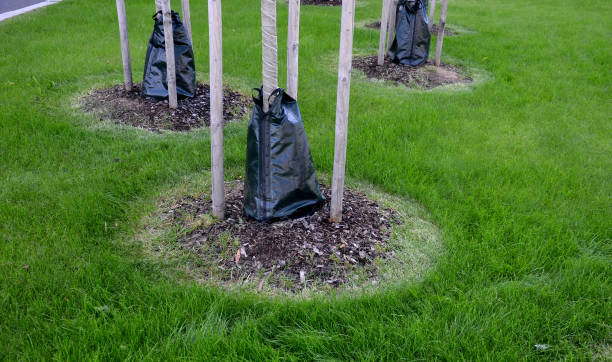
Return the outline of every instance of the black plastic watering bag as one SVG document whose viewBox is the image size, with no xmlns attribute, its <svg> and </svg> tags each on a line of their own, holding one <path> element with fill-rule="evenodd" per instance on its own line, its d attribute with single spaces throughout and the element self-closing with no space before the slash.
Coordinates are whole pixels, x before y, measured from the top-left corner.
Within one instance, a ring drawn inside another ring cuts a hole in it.
<svg viewBox="0 0 612 362">
<path fill-rule="evenodd" d="M 160 10 L 152 17 L 155 21 L 154 29 L 150 38 L 146 55 L 142 89 L 142 95 L 158 98 L 164 98 L 168 97 L 167 79 L 167 74 L 163 17 Z M 176 77 L 177 96 L 182 97 L 195 97 L 196 82 L 194 59 L 192 45 L 188 34 L 179 16 L 176 12 L 172 11 L 172 22 L 174 46 Z"/>
<path fill-rule="evenodd" d="M 263 95 L 260 87 L 258 97 L 253 99 L 255 103 L 248 127 L 247 138 L 246 172 L 244 192 L 244 207 L 246 214 L 260 221 L 284 218 L 311 211 L 318 204 L 325 200 L 320 191 L 306 135 L 297 102 L 289 96 L 280 88 L 273 92 L 268 114 L 263 112 Z"/>
<path fill-rule="evenodd" d="M 398 2 L 396 13 L 396 35 L 388 54 L 392 62 L 408 65 L 417 66 L 426 62 L 428 58 L 430 43 L 430 33 L 428 27 L 427 8 L 428 0 L 418 0 L 414 1 L 404 0 Z"/>
</svg>

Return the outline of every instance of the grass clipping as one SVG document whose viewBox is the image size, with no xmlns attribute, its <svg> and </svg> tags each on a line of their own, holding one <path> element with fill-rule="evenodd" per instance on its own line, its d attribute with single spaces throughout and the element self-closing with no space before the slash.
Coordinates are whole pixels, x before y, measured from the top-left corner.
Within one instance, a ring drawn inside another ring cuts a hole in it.
<svg viewBox="0 0 612 362">
<path fill-rule="evenodd" d="M 146 255 L 168 265 L 174 276 L 186 281 L 192 281 L 231 290 L 252 292 L 270 295 L 303 296 L 307 297 L 320 294 L 374 291 L 401 283 L 419 280 L 434 263 L 442 248 L 441 236 L 437 227 L 429 221 L 424 209 L 416 203 L 384 193 L 360 183 L 348 181 L 345 200 L 345 216 L 343 222 L 338 225 L 328 223 L 329 205 L 324 203 L 313 215 L 271 223 L 259 223 L 244 216 L 241 205 L 242 184 L 240 180 L 226 184 L 226 220 L 214 220 L 210 207 L 210 187 L 207 176 L 196 179 L 186 179 L 184 183 L 160 196 L 155 203 L 155 210 L 142 219 L 136 238 L 143 246 Z"/>
</svg>

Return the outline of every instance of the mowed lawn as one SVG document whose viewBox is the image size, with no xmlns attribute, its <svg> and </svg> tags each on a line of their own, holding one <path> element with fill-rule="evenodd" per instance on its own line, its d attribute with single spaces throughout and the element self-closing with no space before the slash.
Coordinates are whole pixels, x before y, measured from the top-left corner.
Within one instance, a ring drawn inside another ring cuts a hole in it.
<svg viewBox="0 0 612 362">
<path fill-rule="evenodd" d="M 544 0 L 540 1 L 450 0 L 448 22 L 472 31 L 445 39 L 443 61 L 468 67 L 481 81 L 470 89 L 416 91 L 370 83 L 356 73 L 351 92 L 347 175 L 422 204 L 442 231 L 445 250 L 421 281 L 390 288 L 372 296 L 287 300 L 220 291 L 181 277 L 175 262 L 146 257 L 140 245 L 131 241 L 140 219 L 154 208 L 156 195 L 210 170 L 209 131 L 157 134 L 109 125 L 75 108 L 78 96 L 93 88 L 122 82 L 121 58 L 114 0 L 67 0 L 0 23 L 0 359 L 143 360 L 193 359 L 386 360 L 438 359 L 442 360 L 611 359 L 612 345 L 612 3 L 608 0 Z M 332 173 L 340 8 L 303 6 L 302 15 L 299 101 L 318 172 Z M 224 62 L 225 82 L 246 92 L 261 83 L 260 17 L 258 0 L 223 1 Z M 141 78 L 147 42 L 152 28 L 153 0 L 127 0 L 134 78 Z M 244 170 L 246 125 L 244 120 L 225 127 L 226 178 L 240 177 Z M 207 2 L 191 1 L 198 80 L 208 81 Z M 280 81 L 284 85 L 287 4 L 278 1 Z M 375 54 L 379 33 L 360 28 L 355 31 L 355 53 Z M 358 23 L 379 18 L 381 1 L 360 0 L 355 14 Z M 549 346 L 538 351 L 536 343 Z"/>
</svg>

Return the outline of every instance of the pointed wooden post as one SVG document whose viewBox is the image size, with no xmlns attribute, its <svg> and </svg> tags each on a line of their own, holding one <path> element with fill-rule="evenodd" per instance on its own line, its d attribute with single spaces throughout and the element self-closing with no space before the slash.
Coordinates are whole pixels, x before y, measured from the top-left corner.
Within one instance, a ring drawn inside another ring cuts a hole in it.
<svg viewBox="0 0 612 362">
<path fill-rule="evenodd" d="M 448 5 L 448 0 L 442 0 L 442 4 L 440 21 L 438 34 L 436 47 L 435 62 L 435 66 L 440 67 L 442 49 L 446 20 Z"/>
<path fill-rule="evenodd" d="M 428 17 L 429 23 L 429 29 L 430 33 L 431 33 L 434 23 L 435 10 L 436 4 L 436 0 L 431 0 L 429 12 L 429 19 Z"/>
<path fill-rule="evenodd" d="M 212 204 L 213 216 L 219 219 L 224 219 L 225 203 L 224 193 L 223 138 L 223 83 L 222 76 L 223 72 L 222 59 L 222 19 L 221 0 L 208 0 L 209 43 L 210 73 L 210 110 L 212 179 Z"/>
<path fill-rule="evenodd" d="M 277 34 L 276 25 L 276 0 L 261 0 L 262 32 L 262 64 L 263 86 L 263 111 L 268 112 L 268 100 L 270 95 L 278 86 Z"/>
<path fill-rule="evenodd" d="M 181 6 L 183 17 L 183 22 L 187 30 L 190 40 L 193 44 L 192 32 L 190 16 L 190 4 L 189 0 L 181 0 Z"/>
<path fill-rule="evenodd" d="M 391 1 L 391 5 L 389 7 L 389 17 L 387 33 L 387 41 L 386 52 L 388 53 L 394 39 L 396 30 L 397 0 L 389 0 Z"/>
<path fill-rule="evenodd" d="M 332 187 L 332 193 L 330 209 L 330 221 L 337 223 L 342 220 L 342 208 L 346 158 L 347 137 L 350 93 L 350 86 L 352 62 L 353 33 L 354 29 L 354 18 L 355 0 L 343 0 L 342 5 L 341 35 L 340 42 L 337 98 L 335 139 L 335 148 Z M 385 29 L 381 23 L 381 33 Z"/>
<path fill-rule="evenodd" d="M 289 0 L 288 38 L 287 59 L 287 94 L 297 100 L 298 84 L 298 74 L 299 52 L 299 43 L 300 9 L 300 0 Z"/>
<path fill-rule="evenodd" d="M 379 43 L 378 58 L 377 62 L 379 66 L 384 65 L 385 49 L 386 51 L 385 43 L 387 31 L 388 23 L 389 12 L 389 8 L 393 0 L 383 0 L 380 30 L 379 39 Z"/>
<path fill-rule="evenodd" d="M 177 108 L 176 74 L 173 35 L 170 0 L 163 0 L 161 1 L 165 42 L 165 46 L 167 69 L 167 78 L 168 96 L 169 108 L 173 109 Z"/>
<path fill-rule="evenodd" d="M 118 21 L 120 37 L 121 48 L 123 67 L 125 90 L 127 91 L 131 91 L 133 86 L 131 65 L 129 45 L 129 41 L 127 23 L 126 11 L 125 4 L 124 0 L 116 0 L 116 5 L 118 17 Z"/>
</svg>

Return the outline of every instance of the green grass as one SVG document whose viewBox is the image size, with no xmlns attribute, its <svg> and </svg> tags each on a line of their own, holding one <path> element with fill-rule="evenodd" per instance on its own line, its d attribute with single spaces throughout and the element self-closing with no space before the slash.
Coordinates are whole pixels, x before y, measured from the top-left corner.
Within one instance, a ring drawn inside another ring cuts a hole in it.
<svg viewBox="0 0 612 362">
<path fill-rule="evenodd" d="M 423 281 L 365 297 L 290 302 L 228 292 L 175 280 L 165 264 L 142 257 L 142 246 L 128 243 L 140 218 L 152 209 L 149 198 L 180 183 L 185 176 L 210 170 L 208 131 L 155 135 L 142 131 L 105 125 L 73 108 L 76 97 L 92 87 L 121 82 L 122 74 L 114 1 L 67 1 L 0 23 L 0 355 L 0 359 L 316 359 L 320 360 L 483 359 L 493 360 L 611 358 L 612 330 L 612 143 L 611 2 L 604 0 L 570 1 L 566 0 L 518 1 L 471 0 L 451 1 L 448 21 L 475 32 L 445 39 L 445 59 L 489 73 L 488 80 L 470 90 L 418 92 L 356 80 L 352 87 L 347 174 L 393 193 L 415 199 L 426 208 L 443 233 L 445 253 Z M 338 53 L 340 8 L 302 8 L 300 104 L 318 170 L 332 172 L 336 78 L 326 62 Z M 261 63 L 258 1 L 224 1 L 224 68 L 226 81 L 245 91 L 259 84 Z M 135 79 L 139 78 L 151 29 L 152 1 L 130 0 L 127 8 Z M 191 3 L 198 74 L 205 81 L 208 65 L 206 5 L 202 2 Z M 244 162 L 245 122 L 230 124 L 224 132 L 228 179 Z M 375 52 L 378 32 L 356 29 L 355 52 Z M 379 17 L 380 1 L 362 0 L 356 14 L 356 21 Z M 280 31 L 280 69 L 284 69 L 286 32 Z M 280 29 L 286 27 L 286 4 L 279 5 Z M 536 352 L 534 344 L 551 345 L 547 351 Z"/>
</svg>

